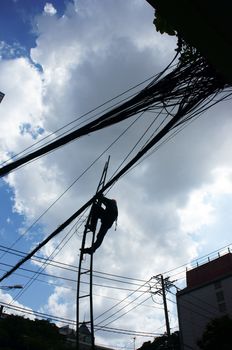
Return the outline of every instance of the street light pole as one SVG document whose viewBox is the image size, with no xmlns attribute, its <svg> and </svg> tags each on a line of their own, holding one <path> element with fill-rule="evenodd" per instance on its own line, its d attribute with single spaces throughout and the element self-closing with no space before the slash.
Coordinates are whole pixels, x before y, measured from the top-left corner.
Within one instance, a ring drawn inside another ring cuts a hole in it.
<svg viewBox="0 0 232 350">
<path fill-rule="evenodd" d="M 136 348 L 135 343 L 136 345 L 136 337 L 133 337 L 133 349 L 135 350 Z"/>
<path fill-rule="evenodd" d="M 22 285 L 16 284 L 17 285 L 7 286 L 0 286 L 0 289 L 5 290 L 17 289 L 21 289 L 24 287 Z"/>
</svg>

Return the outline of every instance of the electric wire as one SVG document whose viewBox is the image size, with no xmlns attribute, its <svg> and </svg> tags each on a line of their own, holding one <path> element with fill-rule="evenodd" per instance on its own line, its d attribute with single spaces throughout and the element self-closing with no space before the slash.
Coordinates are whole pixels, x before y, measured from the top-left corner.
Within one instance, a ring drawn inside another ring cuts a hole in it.
<svg viewBox="0 0 232 350">
<path fill-rule="evenodd" d="M 202 312 L 203 311 L 201 314 L 201 309 L 200 307 L 200 311 L 194 310 L 188 306 L 184 305 L 181 306 L 189 312 L 191 312 L 199 316 L 208 320 L 208 321 L 212 319 L 213 318 L 212 315 L 207 315 L 203 312 L 205 312 L 203 308 Z M 177 304 L 174 300 L 168 298 L 166 299 L 174 304 L 177 305 Z M 190 304 L 195 305 L 191 303 L 186 301 L 186 303 L 184 300 L 185 304 Z M 197 308 L 198 310 L 198 307 Z"/>
<path fill-rule="evenodd" d="M 178 134 L 181 132 L 192 123 L 197 119 L 210 107 L 211 107 L 216 104 L 225 100 L 226 100 L 227 97 L 230 96 L 232 95 L 232 93 L 230 93 L 224 97 L 223 97 L 219 99 L 212 104 L 208 107 L 205 107 L 201 113 L 200 111 L 198 115 L 196 115 L 194 114 L 191 119 L 185 121 L 186 124 L 182 125 L 184 123 L 180 122 L 177 127 L 177 125 L 175 126 L 176 130 L 173 127 L 174 132 L 172 133 L 165 139 L 160 143 L 150 152 L 145 156 L 136 164 L 127 171 L 122 177 L 126 176 L 126 175 L 132 171 L 147 159 L 157 151 L 161 148 L 160 147 L 164 145 L 171 140 Z M 150 138 L 147 142 L 149 142 Z M 147 144 L 146 142 L 145 146 Z"/>
<path fill-rule="evenodd" d="M 97 283 L 93 283 L 94 286 L 103 288 L 107 288 L 115 290 L 120 290 L 133 292 L 137 292 L 138 291 L 134 289 L 121 287 L 110 285 L 101 284 Z M 77 281 L 70 278 L 65 277 L 61 277 L 53 276 L 62 280 L 71 282 L 75 282 Z M 80 283 L 87 285 L 89 285 L 89 282 L 83 281 Z M 29 269 L 21 268 L 19 269 L 25 271 L 30 271 Z M 142 293 L 147 292 L 143 290 L 138 292 Z M 31 277 L 26 276 L 22 276 L 24 277 L 29 278 Z M 44 275 L 44 273 L 41 274 Z M 3 264 L 6 265 L 8 264 Z M 51 277 L 53 277 L 52 275 Z"/>
<path fill-rule="evenodd" d="M 110 179 L 112 179 L 114 175 L 115 176 L 122 166 L 126 161 L 138 145 L 140 142 L 144 137 L 149 130 L 154 124 L 157 120 L 161 113 L 162 112 L 158 113 L 156 117 L 151 122 L 149 125 L 142 134 L 138 140 L 129 152 L 125 157 L 118 167 L 117 168 L 112 175 Z M 110 191 L 114 184 L 112 184 L 112 186 L 108 189 L 107 194 Z M 147 111 L 143 111 L 140 116 L 144 114 Z M 157 127 L 156 129 L 158 129 Z M 141 149 L 142 151 L 142 148 Z"/>
<path fill-rule="evenodd" d="M 217 251 L 213 251 L 213 252 L 208 254 L 208 255 L 211 254 L 215 253 Z M 224 249 L 228 246 L 226 246 L 220 249 Z M 202 257 L 205 258 L 205 256 Z M 213 305 L 208 305 L 211 306 Z M 205 310 L 204 309 L 204 311 L 205 311 Z"/>
<path fill-rule="evenodd" d="M 111 144 L 91 163 L 66 189 L 62 194 L 58 196 L 58 197 L 42 214 L 31 224 L 29 228 L 28 228 L 18 238 L 10 247 L 10 248 L 14 246 L 26 233 L 28 233 L 35 224 L 54 206 L 68 191 L 82 176 L 86 174 L 89 169 L 108 151 L 111 147 L 112 146 L 118 141 L 120 137 L 124 135 L 129 129 L 139 118 L 138 118 L 130 124 Z M 0 257 L 0 258 L 1 259 L 3 256 Z"/>
<path fill-rule="evenodd" d="M 11 248 L 17 244 L 41 219 L 64 195 L 73 187 L 75 183 L 81 179 L 92 167 L 115 143 L 138 121 L 141 118 L 142 114 L 140 114 L 135 120 L 131 122 L 127 128 L 123 131 L 121 132 L 119 136 L 115 138 L 113 142 L 111 142 L 109 146 L 102 152 L 100 154 L 77 178 L 66 188 L 64 192 L 63 192 L 57 197 L 55 201 L 51 203 L 47 209 L 41 214 L 39 216 L 11 245 L 10 248 Z M 5 253 L 0 256 L 0 260 L 4 257 Z"/>
<path fill-rule="evenodd" d="M 77 138 L 101 129 L 113 124 L 121 121 L 144 110 L 144 108 L 138 104 L 141 98 L 144 99 L 144 94 L 147 94 L 147 90 L 151 88 L 154 83 L 168 70 L 178 55 L 177 53 L 172 61 L 161 73 L 157 74 L 151 83 L 144 89 L 138 93 L 129 100 L 114 108 L 110 111 L 104 114 L 96 120 L 68 134 L 33 152 L 15 161 L 4 166 L 0 170 L 0 176 L 4 176 L 11 171 L 33 159 L 62 146 L 71 141 Z M 144 101 L 148 100 L 147 101 L 148 106 L 151 103 L 148 97 L 146 97 Z M 127 115 L 125 114 L 125 110 L 127 110 Z M 135 108 L 130 108 L 133 106 Z M 111 120 L 113 116 L 113 120 Z"/>
<path fill-rule="evenodd" d="M 122 303 L 127 299 L 131 297 L 134 294 L 140 290 L 140 288 L 144 287 L 149 281 L 149 280 L 147 281 L 142 285 L 123 299 L 121 300 L 117 303 L 99 315 L 93 320 L 95 321 L 106 314 L 107 313 Z"/>
<path fill-rule="evenodd" d="M 191 96 L 192 91 L 189 92 L 190 94 L 187 99 L 185 94 L 183 99 L 186 100 L 179 104 L 178 110 L 176 114 L 163 128 L 144 148 L 144 149 L 137 154 L 124 168 L 119 171 L 117 175 L 106 184 L 102 190 L 103 193 L 107 189 L 116 181 L 141 158 L 150 149 L 168 133 L 179 120 L 189 113 L 197 106 L 209 96 L 213 93 L 212 89 L 219 92 L 222 88 L 222 86 L 218 85 L 218 80 L 212 79 L 211 77 L 211 82 L 207 76 L 208 82 L 212 84 L 207 86 L 200 84 L 201 91 L 199 90 L 198 92 L 194 90 L 193 96 Z M 17 264 L 16 264 L 14 269 L 16 269 L 23 263 L 27 260 L 40 249 L 44 245 L 68 225 L 72 221 L 86 209 L 93 201 L 95 197 L 93 197 L 56 230 L 42 242 L 28 255 L 26 260 L 24 259 Z M 192 71 L 192 65 L 191 67 L 191 73 L 196 83 L 199 79 L 197 76 L 196 71 Z M 0 280 L 1 281 L 14 271 L 10 270 L 5 276 L 3 276 Z M 195 68 L 198 68 L 200 62 L 195 62 Z M 108 123 L 108 122 L 103 126 L 112 125 L 112 122 Z M 143 111 L 145 109 L 146 103 L 144 103 Z M 173 89 L 169 82 L 169 88 Z M 205 83 L 204 78 L 201 83 Z M 164 77 L 162 83 L 166 80 Z M 185 70 L 188 72 L 189 67 Z M 183 103 L 187 101 L 186 105 Z M 194 89 L 195 87 L 193 83 Z M 119 119 L 123 117 L 121 116 Z M 202 76 L 202 70 L 201 73 Z M 186 89 L 185 92 L 186 95 Z"/>
<path fill-rule="evenodd" d="M 52 136 L 56 134 L 70 125 L 80 120 L 104 106 L 131 91 L 143 85 L 149 81 L 154 79 L 159 73 L 154 75 L 150 77 L 135 85 L 119 94 L 112 98 L 95 107 L 89 111 L 76 118 L 70 122 L 67 123 L 63 126 L 52 132 L 36 142 L 19 152 L 19 153 L 15 154 L 0 164 L 1 166 L 8 162 L 9 161 L 24 153 L 28 150 L 32 148 L 36 145 L 47 139 L 47 138 Z M 110 108 L 114 107 L 125 100 L 124 98 L 123 100 L 121 100 L 116 104 L 107 108 L 100 112 L 104 112 L 106 111 Z M 100 111 L 99 113 L 94 115 L 94 117 L 98 115 L 99 115 Z M 74 128 L 67 130 L 67 132 L 73 129 Z M 130 97 L 134 96 L 134 94 L 129 96 Z M 79 123 L 77 126 L 80 125 Z"/>
<path fill-rule="evenodd" d="M 4 307 L 21 313 L 28 314 L 32 316 L 34 316 L 47 320 L 52 320 L 56 322 L 63 323 L 67 325 L 75 326 L 75 320 L 70 319 L 45 313 L 40 312 L 22 307 L 13 305 L 13 306 L 3 302 L 0 303 L 4 306 Z M 101 328 L 101 331 L 107 331 L 109 332 L 123 334 L 128 335 L 132 335 L 149 337 L 153 337 L 158 335 L 162 335 L 160 333 L 152 332 L 138 331 L 134 330 L 130 330 L 119 328 L 107 327 L 103 327 L 105 328 Z"/>
<path fill-rule="evenodd" d="M 47 263 L 48 265 L 70 271 L 76 272 L 78 267 L 79 266 L 75 265 L 69 264 L 52 259 L 48 259 L 41 256 L 36 255 L 30 260 L 34 261 L 39 262 L 46 260 L 48 260 Z M 97 274 L 103 275 L 110 276 L 123 279 L 126 280 L 130 280 L 145 283 L 146 281 L 147 280 L 130 277 L 105 272 L 96 270 L 93 270 L 94 273 Z M 18 256 L 23 257 L 27 255 L 27 253 L 20 250 L 12 249 L 12 252 L 9 253 Z M 8 250 L 8 247 L 7 247 L 0 245 L 0 251 L 6 249 Z"/>
<path fill-rule="evenodd" d="M 110 324 L 114 323 L 116 321 L 120 318 L 124 316 L 135 309 L 140 306 L 148 300 L 150 299 L 150 295 L 149 297 L 145 299 L 138 304 L 137 304 L 129 310 L 125 311 L 122 315 L 120 315 L 116 318 L 113 320 L 112 320 L 106 324 L 102 326 L 99 327 L 106 327 Z"/>
<path fill-rule="evenodd" d="M 42 264 L 34 274 L 32 278 L 31 278 L 20 292 L 12 299 L 12 303 L 19 299 L 29 288 L 36 280 L 41 273 L 42 275 L 42 271 L 44 271 L 47 265 L 48 259 L 52 259 L 51 258 L 60 245 L 63 243 L 67 235 L 71 232 L 73 228 L 76 224 L 75 222 L 74 224 L 65 236 L 61 241 L 58 246 L 55 247 L 55 248 L 45 260 Z"/>
<path fill-rule="evenodd" d="M 162 272 L 163 275 L 168 275 L 170 278 L 175 276 L 179 274 L 182 274 L 186 272 L 186 267 L 190 265 L 202 264 L 204 262 L 200 262 L 202 261 L 209 258 L 217 253 L 217 257 L 221 257 L 219 252 L 224 252 L 226 249 L 228 253 L 229 251 L 230 253 L 230 248 L 229 248 L 232 244 L 232 243 L 231 243 L 227 245 L 219 248 L 218 249 L 208 253 L 208 254 L 202 256 L 181 265 L 173 268 L 169 270 L 165 271 Z M 50 260 L 48 264 L 54 267 L 64 269 L 70 271 L 76 272 L 77 266 L 54 260 Z M 136 281 L 141 282 L 146 282 L 145 280 L 129 277 L 104 272 L 95 270 L 92 271 L 96 273 L 103 275 L 117 277 L 123 279 Z M 26 253 L 18 250 L 13 249 L 12 254 L 18 256 L 23 257 L 27 254 Z M 45 260 L 45 258 L 41 256 L 36 256 L 31 259 L 40 262 L 41 260 Z M 180 271 L 180 272 L 170 274 L 170 272 L 173 272 L 182 268 L 184 267 L 185 269 Z M 1 245 L 0 246 L 0 250 L 8 249 L 9 248 Z M 12 266 L 8 264 L 7 266 Z M 34 272 L 33 269 L 32 272 Z"/>
<path fill-rule="evenodd" d="M 125 305 L 124 305 L 119 309 L 109 316 L 107 317 L 103 320 L 98 323 L 97 326 L 99 326 L 103 323 L 109 319 L 113 317 L 120 312 L 140 298 L 145 294 L 147 293 L 151 294 L 150 293 L 149 290 L 151 289 L 148 289 L 134 299 L 129 302 Z M 111 310 L 116 307 L 121 303 L 118 303 L 109 309 L 104 313 L 98 316 L 98 318 L 102 316 L 107 312 L 111 311 Z M 134 294 L 133 292 L 132 294 L 123 299 L 122 302 L 129 298 L 130 296 Z M 138 304 L 137 303 L 136 307 L 140 306 L 141 304 L 142 303 Z M 115 321 L 111 321 L 110 323 L 107 323 L 107 325 L 113 322 Z M 121 316 L 118 317 L 122 317 L 124 314 Z M 149 300 L 150 296 L 149 294 L 149 298 L 148 298 Z M 133 310 L 134 308 L 130 309 Z M 149 283 L 150 279 L 148 282 Z M 154 283 L 153 286 L 155 285 Z M 126 312 L 127 313 L 130 311 Z M 117 317 L 116 319 L 118 319 Z M 139 292 L 139 289 L 138 290 Z"/>
<path fill-rule="evenodd" d="M 126 159 L 127 159 L 132 152 L 142 139 L 146 134 L 151 127 L 155 122 L 159 116 L 160 114 L 160 112 L 157 116 L 150 124 L 143 133 L 142 135 L 136 143 L 135 145 L 127 156 Z M 112 144 L 102 153 L 105 153 L 111 145 L 115 143 L 130 127 L 136 122 L 140 119 L 143 114 L 144 113 L 141 113 L 124 131 L 119 135 L 119 137 L 114 140 Z M 27 289 L 28 289 L 31 284 L 32 286 L 33 281 L 31 281 L 31 283 L 26 286 L 25 287 L 23 290 L 18 293 L 18 297 L 19 297 L 23 294 L 24 294 Z M 95 160 L 96 162 L 98 159 L 102 154 Z M 39 275 L 39 271 L 38 269 L 37 276 Z M 17 297 L 17 295 L 15 298 L 16 301 Z M 124 160 L 123 162 L 125 162 L 125 158 Z M 121 165 L 124 163 L 121 163 L 120 167 Z M 34 281 L 36 278 L 35 276 Z"/>
<path fill-rule="evenodd" d="M 76 288 L 72 288 L 72 287 L 55 283 L 50 280 L 50 281 L 40 279 L 36 279 L 36 283 L 37 282 L 43 283 L 54 287 L 59 287 L 63 289 L 67 289 L 69 290 L 76 291 Z M 108 297 L 110 296 L 94 293 L 93 294 L 94 297 L 99 297 L 105 299 L 107 299 L 120 302 L 121 304 L 121 300 L 118 299 L 113 297 Z M 152 309 L 152 308 L 157 309 L 164 309 L 153 305 L 147 304 L 145 305 L 141 305 L 144 307 Z M 30 278 L 29 276 L 18 273 L 15 273 L 16 276 L 22 277 L 27 279 L 31 279 Z M 82 290 L 80 291 L 84 294 L 86 294 L 89 292 Z M 108 286 L 102 285 L 97 285 L 100 287 L 106 287 Z M 7 271 L 2 268 L 0 268 L 0 271 Z M 3 289 L 2 286 L 0 286 L 0 290 Z M 28 271 L 28 269 L 21 269 L 24 270 Z M 65 278 L 59 277 L 57 277 L 63 279 Z M 76 283 L 76 281 L 74 280 L 72 281 Z M 11 290 L 11 292 L 14 292 L 14 290 Z M 68 280 L 67 277 L 66 279 Z"/>
<path fill-rule="evenodd" d="M 9 161 L 13 159 L 19 155 L 32 148 L 39 143 L 40 143 L 49 137 L 55 134 L 66 127 L 79 120 L 95 111 L 110 102 L 114 100 L 132 90 L 144 84 L 148 81 L 160 75 L 160 73 L 158 73 L 129 89 L 115 97 L 107 101 L 99 106 L 94 108 L 88 112 L 86 112 L 86 113 L 60 128 L 50 134 L 39 140 L 30 146 L 26 148 L 18 153 L 12 156 L 8 159 L 1 163 L 1 165 L 3 165 Z M 110 107 L 105 108 L 103 111 L 99 112 L 93 116 L 89 117 L 85 122 L 90 120 L 98 116 L 99 116 L 100 113 L 104 113 L 108 111 L 112 108 L 117 107 L 120 103 L 124 102 L 133 97 L 138 93 L 136 92 L 131 95 L 110 106 Z M 53 139 L 53 141 L 57 139 L 61 136 L 63 136 L 78 126 L 79 126 L 84 122 L 82 122 L 68 130 L 57 136 Z M 50 142 L 48 141 L 42 145 L 43 147 L 49 144 Z M 39 150 L 39 148 L 38 148 L 33 151 Z M 26 153 L 25 156 L 29 154 L 30 153 Z"/>
</svg>

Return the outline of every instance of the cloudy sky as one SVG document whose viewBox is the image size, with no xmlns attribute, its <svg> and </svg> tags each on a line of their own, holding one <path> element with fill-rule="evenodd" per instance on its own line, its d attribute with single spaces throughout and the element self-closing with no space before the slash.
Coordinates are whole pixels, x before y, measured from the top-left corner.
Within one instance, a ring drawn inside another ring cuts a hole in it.
<svg viewBox="0 0 232 350">
<path fill-rule="evenodd" d="M 155 280 L 150 278 L 161 273 L 174 280 L 177 286 L 185 287 L 184 270 L 193 260 L 199 259 L 230 245 L 232 182 L 231 140 L 232 122 L 230 114 L 231 102 L 224 102 L 211 109 L 123 177 L 108 193 L 108 197 L 118 199 L 119 216 L 117 232 L 112 228 L 94 257 L 95 282 L 94 293 L 94 306 L 95 324 L 125 330 L 162 334 L 166 330 L 162 306 L 159 295 L 152 299 L 149 290 L 155 291 Z M 175 39 L 157 33 L 152 23 L 155 11 L 143 0 L 72 0 L 47 2 L 43 0 L 2 0 L 0 19 L 0 90 L 6 94 L 0 106 L 0 154 L 1 162 L 39 141 L 44 142 L 51 140 L 62 132 L 78 125 L 80 116 L 104 103 L 162 70 L 174 58 L 176 43 Z M 94 195 L 105 161 L 111 155 L 108 177 L 111 176 L 134 146 L 152 120 L 153 115 L 145 115 L 131 126 L 135 118 L 92 135 L 88 135 L 12 173 L 0 181 L 1 206 L 0 227 L 1 246 L 0 259 L 2 273 L 19 260 L 23 253 L 29 251 Z M 22 284 L 24 288 L 21 293 L 0 291 L 0 299 L 4 302 L 72 320 L 75 319 L 76 273 L 83 230 L 87 213 L 46 245 L 37 256 L 50 259 L 48 265 L 38 258 L 26 264 L 9 278 L 3 281 L 2 285 Z M 134 348 L 134 332 L 128 335 L 99 331 L 95 333 L 97 343 L 114 347 Z M 175 299 L 171 293 L 169 297 L 169 313 L 172 331 L 178 330 Z M 88 321 L 88 309 L 84 303 L 81 307 L 81 318 Z M 153 337 L 141 337 L 136 335 L 136 347 Z M 111 102 L 95 111 L 96 116 L 115 102 Z M 127 131 L 112 147 L 108 148 L 128 127 Z M 145 138 L 131 154 L 136 153 L 146 140 Z M 83 283 L 81 290 L 86 292 L 88 285 Z M 68 128 L 56 131 L 67 124 Z M 88 267 L 88 257 L 83 266 Z M 33 274 L 39 269 L 42 274 Z"/>
</svg>

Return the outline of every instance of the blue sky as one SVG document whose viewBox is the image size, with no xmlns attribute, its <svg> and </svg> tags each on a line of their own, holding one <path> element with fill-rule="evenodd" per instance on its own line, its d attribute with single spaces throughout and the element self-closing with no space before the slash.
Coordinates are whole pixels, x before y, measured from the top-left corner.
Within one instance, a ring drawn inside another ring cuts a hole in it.
<svg viewBox="0 0 232 350">
<path fill-rule="evenodd" d="M 143 0 L 100 0 L 57 1 L 21 0 L 16 1 L 2 0 L 1 4 L 0 21 L 0 90 L 6 94 L 0 106 L 0 160 L 4 161 L 12 154 L 16 154 L 86 112 L 160 71 L 170 62 L 175 53 L 176 41 L 166 35 L 162 36 L 155 31 L 153 24 L 154 10 Z M 213 108 L 128 174 L 110 191 L 109 196 L 117 199 L 119 207 L 118 230 L 109 232 L 100 251 L 96 252 L 95 269 L 103 272 L 145 280 L 155 275 L 178 267 L 230 244 L 232 182 L 230 101 Z M 0 181 L 1 214 L 0 219 L 1 226 L 0 230 L 1 244 L 26 253 L 56 228 L 91 197 L 95 190 L 108 152 L 86 172 L 84 171 L 128 125 L 128 121 L 110 129 L 87 136 L 12 173 Z M 44 273 L 66 278 L 65 280 L 40 275 L 37 280 L 47 280 L 51 285 L 36 280 L 14 303 L 47 313 L 74 319 L 75 284 L 67 279 L 76 279 L 75 271 L 58 269 L 54 266 L 46 266 Z M 155 309 L 151 299 L 143 310 L 139 309 L 112 323 L 112 327 L 164 332 L 163 310 Z M 83 225 L 80 229 L 76 226 L 68 229 L 50 242 L 38 255 L 48 258 L 67 234 L 69 239 L 54 259 L 70 265 L 77 265 Z M 113 173 L 148 125 L 153 115 L 149 114 L 132 127 L 122 139 L 110 149 L 111 159 L 109 174 Z M 115 302 L 111 298 L 121 300 L 127 296 L 125 291 L 95 286 L 95 315 L 102 313 Z M 102 333 L 97 336 L 97 342 L 111 346 L 116 344 L 133 348 L 133 338 Z M 19 270 L 2 284 L 26 284 L 27 280 L 23 275 L 32 276 L 29 271 Z M 20 257 L 8 253 L 1 258 L 2 268 L 17 262 Z M 170 303 L 171 327 L 176 330 L 176 306 Z M 17 291 L 0 293 L 2 301 L 11 302 Z M 22 267 L 35 270 L 39 267 L 35 262 L 29 262 Z M 97 279 L 98 284 L 123 284 Z M 179 282 L 183 287 L 184 271 L 182 267 Z M 45 212 L 31 230 L 27 229 Z M 148 339 L 138 338 L 137 345 Z M 74 186 L 69 187 L 79 177 Z M 134 302 L 132 296 L 128 300 Z"/>
<path fill-rule="evenodd" d="M 2 52 L 2 58 L 5 59 L 26 56 L 30 59 L 30 49 L 36 46 L 37 35 L 34 28 L 36 16 L 43 12 L 46 1 L 28 0 L 3 0 L 1 3 L 0 23 L 0 40 L 5 42 L 8 48 Z M 17 241 L 16 248 L 25 252 L 29 251 L 31 247 L 31 242 L 32 238 L 28 237 L 24 239 L 19 236 L 19 230 L 22 237 L 27 229 L 23 228 L 25 223 L 25 216 L 13 209 L 13 190 L 1 179 L 0 196 L 3 204 L 1 212 L 1 244 L 4 246 L 10 246 Z M 28 295 L 21 298 L 21 302 L 26 304 L 30 307 L 37 309 L 45 301 L 49 291 L 49 285 L 38 293 L 36 298 L 28 298 Z M 65 8 L 63 1 L 55 1 L 52 3 L 56 6 L 57 16 L 62 15 Z M 14 264 L 18 260 L 14 256 L 7 254 L 2 258 L 7 259 L 7 264 Z M 36 241 L 39 241 L 42 237 L 40 233 L 41 228 L 39 224 L 33 227 L 33 231 L 36 231 Z M 19 277 L 16 276 L 7 280 L 7 285 L 18 283 Z M 31 288 L 30 296 L 34 294 L 38 287 L 36 281 Z M 9 47 L 14 48 L 14 50 L 10 52 Z M 17 293 L 13 290 L 13 295 Z M 8 269 L 6 266 L 2 269 Z M 4 91 L 3 85 L 1 90 Z"/>
<path fill-rule="evenodd" d="M 27 52 L 36 45 L 35 40 L 36 42 L 37 35 L 34 29 L 34 23 L 35 17 L 43 12 L 44 7 L 47 2 L 43 0 L 2 0 L 1 5 L 1 12 L 0 16 L 1 26 L 0 40 L 6 41 L 10 45 L 17 43 L 21 46 L 25 48 Z M 57 15 L 60 16 L 64 13 L 65 5 L 66 1 L 56 1 L 52 1 L 57 11 Z"/>
</svg>

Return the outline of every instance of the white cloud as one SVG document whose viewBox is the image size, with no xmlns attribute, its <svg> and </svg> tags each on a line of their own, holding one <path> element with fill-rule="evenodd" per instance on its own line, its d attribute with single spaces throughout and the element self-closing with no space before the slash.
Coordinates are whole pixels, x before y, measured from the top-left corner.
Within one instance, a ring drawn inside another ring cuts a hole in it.
<svg viewBox="0 0 232 350">
<path fill-rule="evenodd" d="M 211 203 L 207 203 L 207 193 L 203 191 L 195 190 L 190 196 L 189 202 L 185 208 L 178 210 L 181 220 L 181 229 L 185 232 L 193 233 L 199 231 L 204 225 L 208 225 L 213 224 L 214 220 L 214 211 L 213 207 Z"/>
<path fill-rule="evenodd" d="M 41 15 L 37 19 L 38 36 L 35 48 L 31 49 L 31 59 L 42 66 L 42 71 L 38 71 L 26 58 L 9 59 L 0 62 L 1 74 L 0 80 L 6 94 L 1 106 L 1 160 L 7 159 L 7 152 L 17 152 L 33 142 L 33 134 L 38 140 L 87 111 L 164 68 L 174 55 L 175 42 L 167 36 L 158 35 L 152 23 L 154 11 L 143 1 L 116 1 L 111 0 L 93 1 L 80 1 L 69 3 L 63 17 Z M 196 258 L 201 244 L 194 234 L 215 224 L 215 202 L 219 197 L 231 192 L 231 120 L 228 106 L 220 106 L 209 112 L 210 118 L 200 119 L 172 140 L 116 184 L 108 196 L 117 199 L 119 207 L 118 231 L 110 230 L 101 248 L 95 253 L 95 269 L 115 274 L 144 279 L 173 268 Z M 30 223 L 42 213 L 58 197 L 125 128 L 130 122 L 126 122 L 81 139 L 11 174 L 7 180 L 14 192 L 14 210 L 25 215 L 25 222 Z M 113 173 L 148 125 L 151 120 L 150 114 L 139 121 L 122 139 L 74 185 L 43 218 L 44 232 L 46 236 L 91 197 L 95 190 L 107 155 L 111 154 L 109 176 Z M 73 299 L 75 299 L 72 282 L 65 282 L 70 291 L 61 287 L 55 288 L 42 309 L 52 314 L 70 318 L 74 317 Z M 77 264 L 83 226 L 79 230 L 68 233 L 69 228 L 46 246 L 42 252 L 48 257 L 66 235 L 73 237 L 58 254 L 55 259 L 68 263 Z M 137 329 L 149 324 L 150 330 L 158 328 L 164 323 L 162 310 L 157 313 L 151 310 L 137 308 L 136 312 L 118 320 L 114 326 Z M 119 300 L 130 293 L 98 287 L 95 291 L 97 295 L 102 294 Z M 99 314 L 114 301 L 97 296 L 95 306 Z M 46 271 L 62 276 L 76 278 L 73 272 L 50 267 Z M 115 338 L 100 334 L 98 339 L 105 343 L 113 345 Z M 54 10 L 47 6 L 46 13 L 54 14 Z M 45 130 L 43 136 L 37 132 L 40 128 Z"/>
<path fill-rule="evenodd" d="M 9 59 L 17 57 L 25 56 L 26 54 L 26 49 L 23 47 L 17 42 L 15 42 L 10 45 L 8 44 L 4 41 L 0 41 L 0 58 L 3 59 Z"/>
<path fill-rule="evenodd" d="M 7 314 L 11 314 L 16 315 L 23 316 L 25 315 L 25 306 L 22 304 L 16 301 L 14 301 L 12 296 L 8 293 L 0 289 L 0 304 L 3 303 L 2 305 L 7 304 L 11 305 L 12 307 L 7 308 L 9 307 L 4 306 L 3 311 L 3 312 Z M 27 318 L 34 320 L 35 318 L 35 317 L 31 308 L 26 307 L 26 311 L 30 312 L 27 314 Z M 20 311 L 19 312 L 20 308 L 23 308 L 24 310 Z M 14 308 L 15 306 L 15 310 Z M 18 311 L 17 309 L 18 307 Z"/>
<path fill-rule="evenodd" d="M 44 13 L 48 15 L 53 16 L 57 13 L 57 11 L 53 4 L 51 3 L 46 3 L 44 7 Z"/>
<path fill-rule="evenodd" d="M 208 184 L 204 184 L 200 189 L 194 191 L 189 194 L 189 199 L 185 207 L 178 209 L 177 211 L 181 221 L 181 228 L 183 232 L 195 233 L 199 232 L 204 226 L 209 225 L 209 226 L 214 224 L 216 220 L 217 216 L 215 205 L 222 195 L 228 195 L 232 193 L 232 169 L 226 168 L 222 168 L 218 169 L 216 168 L 212 170 L 213 179 Z"/>
<path fill-rule="evenodd" d="M 2 131 L 0 139 L 1 149 L 1 160 L 7 159 L 6 152 L 12 152 L 17 153 L 32 143 L 31 135 L 27 134 L 22 135 L 20 132 L 20 128 L 25 122 L 35 127 L 43 127 L 43 108 L 42 99 L 43 89 L 40 74 L 26 58 L 18 58 L 8 60 L 0 61 L 0 67 L 2 72 L 1 77 L 1 81 L 2 91 L 4 89 L 5 97 L 1 105 L 1 129 Z"/>
<path fill-rule="evenodd" d="M 54 293 L 48 298 L 48 303 L 46 306 L 46 310 L 42 307 L 40 311 L 43 312 L 47 311 L 51 313 L 53 315 L 57 315 L 61 316 L 65 318 L 69 318 L 70 316 L 70 308 L 72 311 L 72 316 L 73 320 L 75 318 L 75 314 L 73 309 L 71 306 L 70 293 L 70 291 L 62 287 L 55 287 Z M 70 302 L 67 302 L 67 300 L 70 300 Z"/>
</svg>

